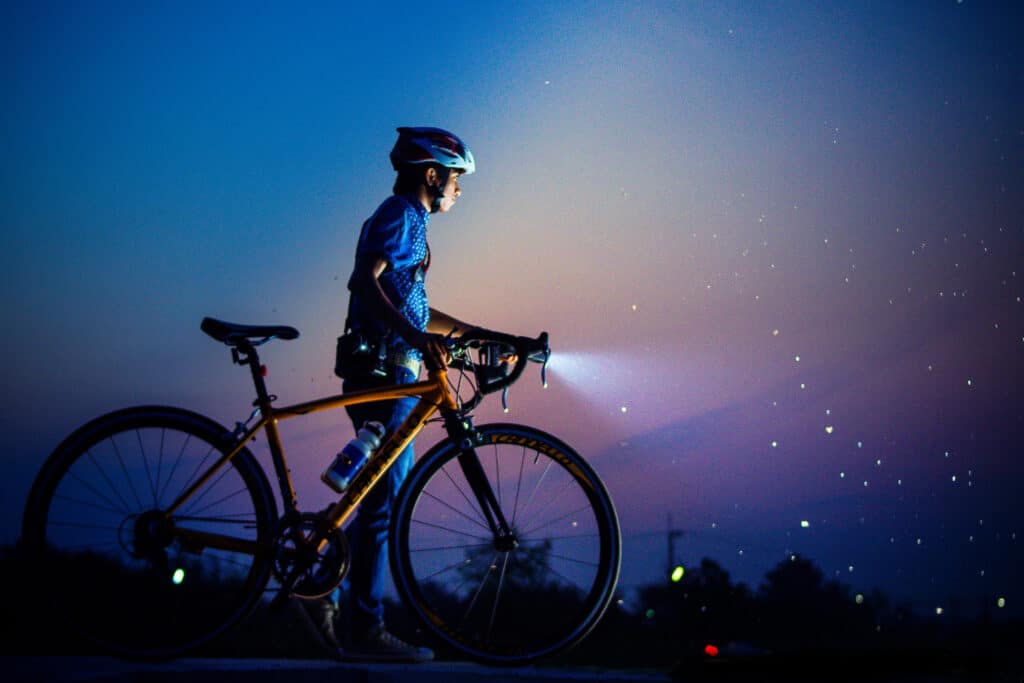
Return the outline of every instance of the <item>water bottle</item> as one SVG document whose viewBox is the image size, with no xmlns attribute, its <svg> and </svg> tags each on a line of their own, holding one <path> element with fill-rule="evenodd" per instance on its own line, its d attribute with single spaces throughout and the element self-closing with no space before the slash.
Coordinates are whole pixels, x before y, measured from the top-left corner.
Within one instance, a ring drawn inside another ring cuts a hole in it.
<svg viewBox="0 0 1024 683">
<path fill-rule="evenodd" d="M 367 421 L 352 440 L 338 453 L 333 463 L 322 473 L 321 480 L 336 492 L 341 493 L 345 490 L 359 470 L 363 467 L 371 455 L 379 446 L 385 434 L 385 426 L 378 422 Z"/>
</svg>

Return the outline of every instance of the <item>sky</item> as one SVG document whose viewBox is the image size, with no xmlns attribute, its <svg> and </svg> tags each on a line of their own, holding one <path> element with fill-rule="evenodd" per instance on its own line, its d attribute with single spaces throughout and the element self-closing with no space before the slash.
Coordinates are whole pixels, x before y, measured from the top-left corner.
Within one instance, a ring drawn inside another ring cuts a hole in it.
<svg viewBox="0 0 1024 683">
<path fill-rule="evenodd" d="M 0 12 L 0 247 L 8 259 L 0 274 L 6 476 L 0 485 L 0 543 L 15 541 L 28 488 L 46 456 L 69 432 L 97 414 L 132 404 L 186 405 L 230 426 L 247 415 L 253 389 L 222 348 L 199 331 L 201 317 L 295 326 L 302 337 L 264 347 L 271 389 L 289 404 L 340 391 L 332 370 L 359 226 L 388 194 L 394 177 L 387 158 L 397 126 L 436 125 L 459 133 L 478 159 L 454 211 L 431 220 L 432 266 L 427 283 L 432 306 L 474 323 L 519 334 L 550 333 L 554 354 L 546 391 L 533 369 L 512 390 L 509 416 L 492 404 L 480 408 L 477 421 L 510 420 L 540 427 L 570 442 L 594 464 L 616 502 L 624 533 L 623 590 L 666 579 L 668 567 L 711 557 L 753 588 L 774 564 L 798 553 L 858 592 L 878 587 L 927 611 L 955 603 L 979 610 L 1002 597 L 1008 614 L 1024 614 L 1024 509 L 1020 504 L 1024 415 L 1024 51 L 1018 39 L 1024 20 L 1014 3 L 936 0 L 925 2 L 587 2 L 322 4 L 246 3 L 7 3 Z M 352 432 L 341 412 L 282 429 L 300 498 L 312 510 L 330 500 L 317 475 Z M 683 532 L 667 557 L 667 530 Z"/>
</svg>

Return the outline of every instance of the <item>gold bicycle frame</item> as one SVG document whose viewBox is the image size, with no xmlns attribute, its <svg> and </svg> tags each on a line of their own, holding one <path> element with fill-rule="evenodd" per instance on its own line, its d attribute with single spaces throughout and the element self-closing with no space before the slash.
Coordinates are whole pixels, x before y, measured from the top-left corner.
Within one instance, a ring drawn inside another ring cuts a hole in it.
<svg viewBox="0 0 1024 683">
<path fill-rule="evenodd" d="M 432 415 L 439 409 L 457 410 L 458 406 L 448 385 L 446 370 L 430 371 L 427 380 L 409 384 L 392 385 L 340 394 L 281 408 L 274 408 L 269 397 L 258 400 L 260 419 L 239 438 L 237 444 L 220 458 L 167 508 L 162 517 L 167 520 L 224 466 L 234 458 L 261 429 L 265 429 L 283 497 L 287 494 L 286 507 L 296 499 L 277 427 L 278 421 L 363 403 L 379 402 L 407 397 L 419 397 L 419 401 L 399 427 L 391 434 L 357 474 L 338 500 L 327 512 L 326 518 L 333 530 L 341 526 L 359 503 L 392 465 L 407 445 L 412 441 Z M 175 527 L 173 532 L 185 547 L 200 550 L 205 547 L 257 555 L 262 549 L 258 542 L 224 535 Z"/>
</svg>

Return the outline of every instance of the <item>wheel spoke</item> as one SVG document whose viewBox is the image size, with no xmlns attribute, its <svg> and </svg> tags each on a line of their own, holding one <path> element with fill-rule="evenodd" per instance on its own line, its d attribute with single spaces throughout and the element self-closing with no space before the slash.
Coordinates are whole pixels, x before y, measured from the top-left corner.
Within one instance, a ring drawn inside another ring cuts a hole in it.
<svg viewBox="0 0 1024 683">
<path fill-rule="evenodd" d="M 481 594 L 483 589 L 486 584 L 488 579 L 493 571 L 498 554 L 495 554 L 482 578 L 478 587 L 460 622 L 460 625 L 464 623 L 469 616 Z"/>
<path fill-rule="evenodd" d="M 54 499 L 71 503 L 79 506 L 88 507 L 103 512 L 109 512 L 120 515 L 125 514 L 121 510 L 91 502 L 82 500 L 70 496 L 54 494 Z"/>
<path fill-rule="evenodd" d="M 79 477 L 76 473 L 69 471 L 68 476 L 92 492 L 110 506 L 110 508 L 121 514 L 128 515 L 130 507 L 121 497 L 121 502 L 124 507 L 120 507 L 88 482 Z M 59 497 L 55 494 L 55 498 Z"/>
<path fill-rule="evenodd" d="M 512 523 L 514 526 L 517 518 L 518 505 L 526 456 L 526 451 L 525 446 L 522 449 L 519 472 L 517 480 L 516 490 L 512 518 Z"/>
<path fill-rule="evenodd" d="M 182 511 L 186 514 L 195 514 L 201 510 L 197 511 L 196 508 L 209 493 L 217 488 L 218 484 L 234 470 L 230 467 L 224 467 L 220 474 L 211 482 L 206 485 L 195 497 L 190 499 L 191 501 L 187 508 Z"/>
<path fill-rule="evenodd" d="M 216 446 L 211 444 L 209 450 L 195 467 L 193 471 L 184 484 L 178 490 L 182 492 L 186 491 L 191 485 L 193 481 L 203 470 L 203 468 L 209 458 L 216 450 Z"/>
<path fill-rule="evenodd" d="M 121 502 L 123 506 L 123 512 L 126 513 L 131 509 L 131 505 L 125 500 L 117 488 L 93 455 L 88 449 L 86 455 L 100 475 L 104 480 L 115 495 Z M 76 476 L 74 472 L 70 468 L 67 475 L 81 483 L 91 490 L 96 491 L 96 494 L 114 504 L 107 499 L 88 483 Z"/>
<path fill-rule="evenodd" d="M 532 512 L 530 522 L 524 522 L 522 526 L 529 526 L 536 519 L 543 515 L 551 506 L 557 502 L 562 502 L 566 492 L 571 490 L 576 482 L 569 480 L 558 491 L 554 493 L 542 507 Z M 583 508 L 589 510 L 589 503 Z"/>
<path fill-rule="evenodd" d="M 442 530 L 450 533 L 475 539 L 485 542 L 484 544 L 490 544 L 491 540 L 487 538 L 471 534 L 470 533 L 454 529 L 441 525 L 432 523 L 417 519 L 414 519 L 410 522 L 420 525 Z"/>
<path fill-rule="evenodd" d="M 430 574 L 423 577 L 423 581 L 428 581 L 439 575 L 455 570 L 466 565 L 466 560 L 460 560 Z"/>
<path fill-rule="evenodd" d="M 240 525 L 251 525 L 256 523 L 255 518 L 248 516 L 252 513 L 239 513 L 232 515 L 225 515 L 213 517 L 181 516 L 175 515 L 172 519 L 176 522 L 188 521 Z"/>
<path fill-rule="evenodd" d="M 149 463 L 142 440 L 141 434 L 139 430 L 136 430 L 136 435 L 139 446 L 139 450 L 141 455 L 150 489 L 152 495 L 153 505 L 154 509 L 157 505 L 157 498 L 156 487 L 150 470 Z"/>
<path fill-rule="evenodd" d="M 192 437 L 192 434 L 187 434 L 177 457 L 165 482 L 158 495 L 158 502 L 163 500 L 163 496 L 174 477 L 180 463 L 184 456 L 185 451 Z M 189 482 L 192 481 L 190 477 Z"/>
<path fill-rule="evenodd" d="M 243 485 L 243 487 L 216 500 L 197 510 L 190 510 L 188 514 L 192 516 L 198 515 L 229 500 L 237 498 L 237 497 L 246 493 L 247 489 Z M 198 498 L 196 502 L 198 504 Z"/>
<path fill-rule="evenodd" d="M 451 595 L 458 596 L 463 587 L 472 581 L 472 576 L 467 573 L 465 577 L 451 592 Z M 483 559 L 483 555 L 475 559 L 463 560 L 462 564 L 465 568 L 479 563 L 479 560 Z"/>
<path fill-rule="evenodd" d="M 598 562 L 586 561 L 576 558 L 560 554 L 553 553 L 549 553 L 548 557 L 559 559 L 578 564 L 591 567 L 599 567 L 600 563 Z"/>
<path fill-rule="evenodd" d="M 166 433 L 166 429 L 161 429 L 160 444 L 158 452 L 158 456 L 156 480 L 156 485 L 154 489 L 154 507 L 160 508 L 160 499 L 159 492 L 161 488 L 160 484 L 161 480 L 164 448 L 164 440 Z"/>
<path fill-rule="evenodd" d="M 435 501 L 441 505 L 467 520 L 471 523 L 482 528 L 486 531 L 490 531 L 489 527 L 477 520 L 472 518 L 461 511 L 450 505 L 438 497 L 428 491 L 424 491 L 424 495 Z"/>
<path fill-rule="evenodd" d="M 578 539 L 587 539 L 600 538 L 600 534 L 596 532 L 592 533 L 582 534 L 569 534 L 554 536 L 546 536 L 539 538 L 525 539 L 527 538 L 519 538 L 519 544 L 521 545 L 529 543 L 542 543 L 548 541 Z"/>
<path fill-rule="evenodd" d="M 66 545 L 62 545 L 60 550 L 65 553 L 74 554 L 83 551 L 94 551 L 100 548 L 120 548 L 120 542 L 116 541 L 81 543 Z"/>
<path fill-rule="evenodd" d="M 591 509 L 589 504 L 587 504 L 549 521 L 534 527 L 523 533 L 524 537 L 530 535 L 541 529 L 543 529 L 580 513 Z"/>
<path fill-rule="evenodd" d="M 504 585 L 504 582 L 509 561 L 510 553 L 505 551 L 500 574 L 498 580 L 498 585 L 496 591 L 486 634 L 486 638 L 490 641 L 498 606 Z"/>
<path fill-rule="evenodd" d="M 494 544 L 488 542 L 486 543 L 463 544 L 439 546 L 420 548 L 410 548 L 409 553 L 435 552 L 441 551 L 460 550 L 486 547 Z"/>
<path fill-rule="evenodd" d="M 92 529 L 98 529 L 106 531 L 118 531 L 120 526 L 116 526 L 97 524 L 91 524 L 82 522 L 60 521 L 49 521 L 47 526 L 65 528 Z"/>
<path fill-rule="evenodd" d="M 562 579 L 563 582 L 573 586 L 583 593 L 587 593 L 587 589 L 582 586 L 577 582 L 565 576 L 556 570 L 549 564 L 545 562 L 544 569 Z"/>
<path fill-rule="evenodd" d="M 524 515 L 530 507 L 536 494 L 551 468 L 554 464 L 554 461 L 549 461 L 546 466 L 531 492 L 530 497 L 524 505 Z"/>
<path fill-rule="evenodd" d="M 223 562 L 247 569 L 251 566 L 251 562 L 238 560 L 239 554 L 235 553 L 230 555 L 214 555 L 219 561 Z"/>
<path fill-rule="evenodd" d="M 443 467 L 441 471 L 458 491 L 462 497 L 469 505 L 475 514 L 479 515 L 480 520 L 482 520 L 482 526 L 488 528 L 486 525 L 486 517 L 476 506 L 470 498 L 447 470 L 447 467 Z"/>
<path fill-rule="evenodd" d="M 135 488 L 135 486 L 129 474 L 115 439 L 111 435 L 110 441 L 114 450 L 121 467 L 123 473 L 131 491 L 135 498 L 139 509 L 143 509 L 144 507 Z"/>
<path fill-rule="evenodd" d="M 502 507 L 501 479 L 500 472 L 500 464 L 497 451 L 497 447 L 495 444 L 494 449 L 495 473 L 495 487 L 497 490 L 497 498 L 499 507 Z"/>
</svg>

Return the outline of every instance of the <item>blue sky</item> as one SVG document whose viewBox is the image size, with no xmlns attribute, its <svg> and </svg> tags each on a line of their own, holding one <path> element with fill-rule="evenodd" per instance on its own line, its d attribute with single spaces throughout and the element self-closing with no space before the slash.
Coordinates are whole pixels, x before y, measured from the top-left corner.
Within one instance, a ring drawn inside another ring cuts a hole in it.
<svg viewBox="0 0 1024 683">
<path fill-rule="evenodd" d="M 1020 298 L 1024 132 L 1019 11 L 1010 3 L 952 1 L 910 3 L 444 3 L 349 7 L 322 5 L 30 3 L 1 10 L 0 208 L 7 265 L 1 274 L 8 407 L 0 417 L 9 445 L 2 511 L 17 520 L 33 473 L 64 434 L 103 410 L 150 402 L 192 406 L 229 425 L 241 417 L 252 392 L 221 349 L 197 330 L 202 316 L 295 325 L 303 337 L 270 347 L 271 384 L 282 400 L 299 401 L 338 390 L 330 369 L 358 227 L 391 189 L 390 148 L 398 125 L 438 125 L 463 135 L 479 160 L 456 210 L 431 222 L 432 267 L 428 284 L 434 306 L 483 325 L 525 334 L 547 329 L 564 363 L 553 367 L 550 391 L 527 385 L 513 393 L 513 418 L 558 433 L 591 458 L 615 495 L 628 541 L 623 580 L 634 585 L 661 577 L 666 514 L 688 532 L 681 562 L 710 555 L 749 583 L 794 551 L 861 589 L 879 585 L 927 602 L 1006 591 L 1020 569 L 1020 392 L 1024 326 Z M 291 434 L 300 491 L 318 504 L 327 497 L 315 476 L 350 432 L 340 415 Z"/>
</svg>

